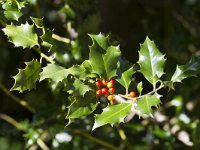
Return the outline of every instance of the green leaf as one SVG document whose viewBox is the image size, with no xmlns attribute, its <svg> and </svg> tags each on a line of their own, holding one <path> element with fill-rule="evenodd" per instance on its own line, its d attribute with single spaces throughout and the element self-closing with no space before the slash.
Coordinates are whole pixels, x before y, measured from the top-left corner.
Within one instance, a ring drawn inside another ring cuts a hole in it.
<svg viewBox="0 0 200 150">
<path fill-rule="evenodd" d="M 44 27 L 43 31 L 43 35 L 39 37 L 41 38 L 43 42 L 42 41 L 42 45 L 48 48 L 49 48 L 50 53 L 51 52 L 55 52 L 56 48 L 54 41 L 52 37 L 53 32 L 49 29 L 45 29 Z"/>
<path fill-rule="evenodd" d="M 71 98 L 73 102 L 71 104 L 68 108 L 68 114 L 66 118 L 69 119 L 79 118 L 85 116 L 86 116 L 92 113 L 96 108 L 98 104 L 95 97 L 94 93 L 90 92 L 87 92 L 84 97 L 73 97 L 75 96 L 71 97 Z"/>
<path fill-rule="evenodd" d="M 67 69 L 70 74 L 80 79 L 81 80 L 85 81 L 87 78 L 86 69 L 81 65 L 75 65 Z"/>
<path fill-rule="evenodd" d="M 139 58 L 138 64 L 140 65 L 140 71 L 149 82 L 155 86 L 157 82 L 158 82 L 160 77 L 164 74 L 164 65 L 166 60 L 164 59 L 164 55 L 160 52 L 153 41 L 152 41 L 147 37 L 144 43 L 140 45 Z"/>
<path fill-rule="evenodd" d="M 74 86 L 76 91 L 82 96 L 84 96 L 86 92 L 90 91 L 91 90 L 92 90 L 90 86 L 87 85 L 81 81 L 77 79 L 76 79 L 73 84 L 73 86 Z"/>
<path fill-rule="evenodd" d="M 101 114 L 97 114 L 95 117 L 95 122 L 92 129 L 93 130 L 97 128 L 106 124 L 110 124 L 112 125 L 116 123 L 124 122 L 124 118 L 130 113 L 132 105 L 131 103 L 121 103 L 121 104 L 106 106 L 108 107 L 104 108 L 102 113 Z"/>
<path fill-rule="evenodd" d="M 94 45 L 90 46 L 90 60 L 89 58 L 92 67 L 93 73 L 95 73 L 99 75 L 101 77 L 109 80 L 110 79 L 115 76 L 116 76 L 117 66 L 118 61 L 119 63 L 119 57 L 121 53 L 119 47 L 120 46 L 111 46 L 107 47 L 107 41 L 106 43 L 107 38 L 101 35 L 90 35 L 93 39 L 93 44 Z"/>
<path fill-rule="evenodd" d="M 19 25 L 21 26 L 16 26 L 12 24 L 11 25 L 7 25 L 6 27 L 2 29 L 4 32 L 8 37 L 10 42 L 12 42 L 15 46 L 16 47 L 20 47 L 20 46 L 24 48 L 31 48 L 35 46 L 39 46 L 38 42 L 38 38 L 37 35 L 34 30 L 34 26 L 33 25 L 29 25 L 28 23 L 24 24 Z"/>
<path fill-rule="evenodd" d="M 125 88 L 127 92 L 132 79 L 132 75 L 136 72 L 133 71 L 133 67 L 132 67 L 122 73 L 121 78 L 116 80 L 121 84 L 121 85 L 125 87 Z"/>
<path fill-rule="evenodd" d="M 138 113 L 138 115 L 143 117 L 146 116 L 152 116 L 152 108 L 150 107 L 158 107 L 161 102 L 160 99 L 160 95 L 156 94 L 152 95 L 147 95 L 143 97 L 140 99 L 138 99 L 136 109 Z"/>
<path fill-rule="evenodd" d="M 4 9 L 4 13 L 5 17 L 9 20 L 14 20 L 18 21 L 19 18 L 23 15 L 21 11 L 21 10 L 24 6 L 25 2 L 20 2 L 20 3 L 15 0 L 7 0 L 4 4 L 3 2 L 2 8 Z"/>
<path fill-rule="evenodd" d="M 40 18 L 30 17 L 32 21 L 33 21 L 37 28 L 44 28 L 43 18 Z"/>
<path fill-rule="evenodd" d="M 171 80 L 173 83 L 176 82 L 180 82 L 184 79 L 188 77 L 195 76 L 200 73 L 200 57 L 194 56 L 193 56 L 189 62 L 185 65 L 177 66 L 176 70 L 171 79 Z"/>
<path fill-rule="evenodd" d="M 40 81 L 44 80 L 45 79 L 50 79 L 54 82 L 57 83 L 68 77 L 69 73 L 67 69 L 58 65 L 54 64 L 48 64 L 47 66 L 42 68 L 43 70 L 40 75 Z"/>
<path fill-rule="evenodd" d="M 140 96 L 141 94 L 143 89 L 143 85 L 142 82 L 139 82 L 137 86 L 137 89 L 139 93 Z"/>
<path fill-rule="evenodd" d="M 26 90 L 30 90 L 34 88 L 35 88 L 35 84 L 39 79 L 39 75 L 41 70 L 41 66 L 40 63 L 34 60 L 33 60 L 29 62 L 25 62 L 26 66 L 25 69 L 19 69 L 19 73 L 15 76 L 13 77 L 15 80 L 15 82 L 12 88 L 10 89 L 13 90 L 19 90 L 17 91 L 22 92 Z"/>
</svg>

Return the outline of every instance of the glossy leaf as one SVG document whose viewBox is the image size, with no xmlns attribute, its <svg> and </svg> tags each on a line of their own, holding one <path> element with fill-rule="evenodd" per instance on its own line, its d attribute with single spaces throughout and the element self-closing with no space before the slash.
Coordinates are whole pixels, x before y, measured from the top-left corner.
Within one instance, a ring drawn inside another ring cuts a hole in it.
<svg viewBox="0 0 200 150">
<path fill-rule="evenodd" d="M 157 82 L 158 82 L 160 77 L 164 74 L 164 65 L 166 60 L 165 60 L 164 56 L 158 49 L 153 41 L 152 41 L 147 37 L 144 43 L 140 45 L 139 58 L 138 64 L 140 65 L 140 71 L 149 82 L 155 86 Z"/>
<path fill-rule="evenodd" d="M 51 79 L 53 82 L 57 83 L 68 77 L 69 73 L 67 69 L 61 66 L 54 64 L 48 64 L 47 66 L 42 68 L 43 70 L 40 75 L 40 81 L 44 80 L 45 79 Z"/>
<path fill-rule="evenodd" d="M 94 93 L 90 92 L 89 92 L 87 93 L 86 93 L 84 97 L 73 97 L 75 96 L 71 97 L 71 98 L 73 102 L 71 104 L 68 108 L 68 114 L 66 118 L 69 119 L 73 119 L 78 118 L 91 114 L 96 108 L 98 104 L 96 100 L 94 99 L 96 99 Z"/>
<path fill-rule="evenodd" d="M 21 11 L 22 7 L 23 8 L 25 4 L 25 2 L 18 2 L 15 0 L 7 0 L 4 4 L 3 2 L 2 8 L 4 9 L 4 13 L 5 17 L 9 20 L 14 20 L 18 21 L 19 18 L 23 15 Z"/>
<path fill-rule="evenodd" d="M 79 95 L 84 96 L 86 92 L 90 91 L 91 89 L 92 91 L 91 87 L 85 84 L 81 81 L 77 79 L 76 79 L 73 84 L 73 85 L 75 89 L 75 91 L 77 91 Z"/>
<path fill-rule="evenodd" d="M 32 21 L 33 21 L 37 28 L 44 28 L 43 18 L 40 18 L 30 17 Z"/>
<path fill-rule="evenodd" d="M 176 70 L 171 79 L 171 80 L 173 83 L 176 82 L 180 82 L 184 79 L 191 76 L 195 76 L 200 73 L 200 57 L 194 56 L 193 56 L 189 62 L 185 65 L 177 66 Z"/>
<path fill-rule="evenodd" d="M 39 46 L 38 42 L 38 38 L 33 25 L 29 25 L 28 23 L 24 24 L 19 25 L 21 26 L 16 26 L 12 24 L 11 25 L 7 25 L 6 27 L 2 29 L 4 32 L 8 37 L 10 42 L 12 42 L 15 46 L 16 47 L 20 47 L 20 46 L 24 48 L 31 48 L 35 46 Z"/>
<path fill-rule="evenodd" d="M 135 72 L 133 71 L 133 67 L 130 68 L 122 73 L 121 78 L 116 80 L 123 86 L 123 88 L 124 86 L 127 92 L 130 85 L 132 78 L 132 77 Z"/>
<path fill-rule="evenodd" d="M 15 80 L 15 82 L 12 88 L 10 89 L 13 90 L 19 90 L 17 91 L 22 92 L 26 90 L 30 90 L 34 88 L 35 88 L 35 84 L 39 79 L 39 75 L 41 70 L 41 66 L 40 63 L 34 60 L 33 60 L 29 62 L 25 62 L 26 66 L 24 69 L 19 69 L 19 73 L 17 75 L 13 77 Z"/>
<path fill-rule="evenodd" d="M 139 93 L 140 96 L 141 94 L 143 89 L 143 85 L 142 82 L 139 82 L 137 86 L 137 89 Z"/>
<path fill-rule="evenodd" d="M 93 39 L 93 44 L 94 45 L 90 46 L 90 57 L 89 59 L 92 67 L 93 73 L 95 73 L 99 75 L 101 77 L 106 79 L 110 79 L 115 76 L 116 76 L 117 66 L 118 60 L 119 62 L 119 57 L 121 53 L 119 47 L 117 46 L 118 47 L 111 46 L 107 47 L 107 43 L 106 40 L 107 38 L 102 35 L 91 36 Z"/>
<path fill-rule="evenodd" d="M 152 95 L 147 95 L 140 99 L 138 99 L 136 109 L 138 113 L 138 115 L 143 117 L 148 116 L 152 116 L 152 107 L 155 106 L 153 107 L 158 107 L 161 102 L 160 99 L 160 95 L 156 94 Z"/>
<path fill-rule="evenodd" d="M 124 122 L 124 118 L 130 113 L 132 104 L 130 103 L 121 103 L 121 104 L 106 106 L 108 107 L 104 108 L 102 113 L 101 114 L 97 114 L 95 117 L 95 122 L 92 129 L 93 130 L 97 128 L 106 124 L 110 124 L 112 125 L 116 123 Z"/>
</svg>

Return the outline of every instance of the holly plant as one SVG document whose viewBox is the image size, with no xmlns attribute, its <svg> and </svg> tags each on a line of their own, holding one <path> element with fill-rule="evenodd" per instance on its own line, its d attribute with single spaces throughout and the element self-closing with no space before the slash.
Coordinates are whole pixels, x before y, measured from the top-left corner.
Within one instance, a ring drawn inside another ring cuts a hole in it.
<svg viewBox="0 0 200 150">
<path fill-rule="evenodd" d="M 5 25 L 2 30 L 7 37 L 9 42 L 13 43 L 14 47 L 20 47 L 26 50 L 29 49 L 36 51 L 40 55 L 40 59 L 34 58 L 30 61 L 25 63 L 25 69 L 19 69 L 18 74 L 13 77 L 15 82 L 11 90 L 15 90 L 21 93 L 27 90 L 31 90 L 37 87 L 36 84 L 47 81 L 51 85 L 56 87 L 61 86 L 61 92 L 67 93 L 66 100 L 70 105 L 66 106 L 68 110 L 66 117 L 69 125 L 71 123 L 76 119 L 84 117 L 92 114 L 95 120 L 92 129 L 93 130 L 104 125 L 110 124 L 111 125 L 127 122 L 135 115 L 145 118 L 148 117 L 153 117 L 153 108 L 158 108 L 161 104 L 162 95 L 158 91 L 164 88 L 173 89 L 176 82 L 180 82 L 184 79 L 191 76 L 196 76 L 200 71 L 200 57 L 194 56 L 191 59 L 186 65 L 177 65 L 176 69 L 171 78 L 165 81 L 163 76 L 171 76 L 164 71 L 165 64 L 167 59 L 165 55 L 161 52 L 153 41 L 146 37 L 144 43 L 140 45 L 139 58 L 137 62 L 133 64 L 125 60 L 121 53 L 119 45 L 112 45 L 110 41 L 110 37 L 102 34 L 88 34 L 92 42 L 88 49 L 88 59 L 80 63 L 74 64 L 70 67 L 62 66 L 56 58 L 58 54 L 53 38 L 56 37 L 50 29 L 45 27 L 43 20 L 43 18 L 38 18 L 30 17 L 29 22 L 23 23 L 17 22 L 21 15 L 22 15 L 20 11 L 25 5 L 25 3 L 14 1 L 6 1 L 2 6 L 4 13 L 5 20 L 11 23 Z M 137 82 L 135 74 L 141 73 L 147 81 L 152 85 L 152 90 L 147 93 L 143 92 L 143 81 Z M 134 65 L 139 65 L 139 69 L 135 69 Z M 48 51 L 43 50 L 48 48 Z"/>
</svg>

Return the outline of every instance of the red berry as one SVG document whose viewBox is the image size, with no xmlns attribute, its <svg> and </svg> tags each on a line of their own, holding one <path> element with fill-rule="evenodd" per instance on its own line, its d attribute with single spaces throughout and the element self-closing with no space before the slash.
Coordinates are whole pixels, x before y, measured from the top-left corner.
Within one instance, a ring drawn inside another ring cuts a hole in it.
<svg viewBox="0 0 200 150">
<path fill-rule="evenodd" d="M 102 92 L 101 90 L 97 90 L 96 93 L 97 96 L 99 96 L 103 93 Z"/>
<path fill-rule="evenodd" d="M 109 95 L 108 91 L 107 93 L 106 91 L 104 94 L 105 97 L 108 97 Z"/>
<path fill-rule="evenodd" d="M 107 88 L 102 88 L 101 90 L 102 94 L 104 94 L 108 93 L 108 92 Z"/>
<path fill-rule="evenodd" d="M 115 88 L 111 87 L 110 89 L 109 87 L 109 91 L 112 95 L 115 91 Z"/>
<path fill-rule="evenodd" d="M 110 101 L 113 101 L 114 100 L 114 96 L 112 95 L 110 95 L 106 98 Z"/>
<path fill-rule="evenodd" d="M 107 86 L 109 88 L 113 87 L 113 85 L 110 81 L 109 83 L 108 81 Z"/>
<path fill-rule="evenodd" d="M 129 96 L 134 98 L 135 96 L 136 98 L 137 94 L 135 91 L 133 91 L 129 93 Z"/>
<path fill-rule="evenodd" d="M 98 87 L 102 86 L 102 82 L 99 80 L 96 81 L 96 86 Z"/>
<path fill-rule="evenodd" d="M 108 82 L 106 80 L 102 80 L 102 84 L 105 86 L 106 86 Z"/>
<path fill-rule="evenodd" d="M 111 83 L 113 86 L 115 84 L 115 80 L 112 79 L 108 82 Z"/>
</svg>

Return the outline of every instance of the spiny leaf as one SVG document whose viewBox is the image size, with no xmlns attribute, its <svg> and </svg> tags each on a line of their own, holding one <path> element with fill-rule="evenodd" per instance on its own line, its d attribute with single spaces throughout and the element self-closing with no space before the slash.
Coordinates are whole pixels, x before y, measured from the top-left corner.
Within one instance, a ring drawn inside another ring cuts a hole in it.
<svg viewBox="0 0 200 150">
<path fill-rule="evenodd" d="M 33 21 L 37 28 L 44 28 L 43 18 L 40 18 L 30 17 L 32 21 Z"/>
<path fill-rule="evenodd" d="M 94 99 L 96 99 L 94 93 L 90 92 L 87 92 L 84 97 L 71 97 L 72 102 L 73 101 L 69 107 L 68 108 L 68 114 L 66 118 L 69 119 L 79 118 L 90 114 L 95 110 L 98 104 L 96 100 Z"/>
<path fill-rule="evenodd" d="M 166 60 L 164 59 L 164 55 L 160 52 L 153 41 L 152 41 L 147 37 L 144 43 L 140 45 L 139 58 L 138 64 L 140 65 L 140 71 L 149 82 L 155 86 L 157 82 L 158 82 L 160 77 L 164 74 L 164 65 Z"/>
<path fill-rule="evenodd" d="M 138 113 L 138 115 L 143 117 L 146 116 L 152 116 L 152 108 L 150 107 L 158 107 L 161 102 L 160 99 L 160 95 L 156 94 L 152 95 L 147 95 L 137 101 L 137 105 L 136 109 Z"/>
<path fill-rule="evenodd" d="M 19 18 L 23 15 L 21 11 L 22 7 L 23 8 L 25 4 L 25 2 L 20 2 L 20 3 L 15 0 L 7 0 L 4 4 L 3 2 L 2 8 L 4 9 L 4 13 L 5 17 L 9 20 L 14 20 L 18 21 Z"/>
<path fill-rule="evenodd" d="M 31 48 L 35 46 L 39 46 L 38 42 L 38 38 L 36 32 L 34 31 L 34 27 L 33 25 L 29 25 L 28 23 L 24 24 L 19 25 L 21 26 L 16 26 L 12 24 L 11 25 L 7 25 L 6 27 L 2 29 L 4 32 L 8 37 L 10 42 L 12 42 L 15 46 L 16 47 L 20 47 L 20 46 L 24 48 Z"/>
<path fill-rule="evenodd" d="M 40 75 L 40 81 L 44 80 L 45 79 L 50 79 L 54 82 L 57 83 L 68 77 L 69 73 L 67 69 L 58 65 L 54 64 L 48 64 L 47 66 L 42 68 L 43 70 Z"/>
<path fill-rule="evenodd" d="M 137 86 L 137 89 L 139 93 L 140 96 L 141 94 L 143 89 L 143 85 L 142 82 L 139 82 Z"/>
<path fill-rule="evenodd" d="M 15 82 L 12 88 L 10 89 L 13 90 L 19 90 L 17 91 L 22 92 L 26 90 L 30 90 L 34 88 L 35 88 L 35 84 L 39 79 L 39 75 L 41 70 L 41 66 L 40 63 L 34 60 L 33 60 L 29 62 L 25 62 L 26 66 L 25 69 L 19 69 L 19 73 L 15 76 L 14 75 Z"/>
<path fill-rule="evenodd" d="M 107 44 L 107 38 L 102 35 L 90 35 L 93 39 L 93 44 L 94 45 L 90 46 L 90 60 L 89 58 L 92 67 L 93 73 L 95 73 L 99 75 L 101 77 L 106 79 L 110 79 L 115 76 L 116 76 L 117 66 L 118 60 L 119 62 L 119 57 L 121 53 L 119 47 L 111 46 L 108 47 Z"/>
<path fill-rule="evenodd" d="M 126 91 L 128 91 L 129 86 L 131 82 L 132 76 L 135 72 L 133 71 L 133 67 L 130 68 L 122 73 L 121 78 L 116 80 L 121 84 L 121 85 L 125 87 Z"/>
<path fill-rule="evenodd" d="M 50 52 L 55 52 L 56 48 L 55 44 L 53 40 L 52 35 L 53 32 L 49 29 L 44 28 L 43 33 L 43 35 L 39 37 L 41 38 L 43 42 L 42 45 L 46 47 L 48 47 Z"/>
<path fill-rule="evenodd" d="M 73 84 L 73 86 L 74 86 L 76 91 L 77 91 L 79 95 L 84 96 L 86 92 L 90 91 L 91 89 L 92 91 L 91 87 L 85 84 L 81 81 L 78 79 L 76 79 Z"/>
<path fill-rule="evenodd" d="M 92 129 L 93 130 L 97 128 L 106 124 L 110 124 L 112 125 L 116 123 L 124 122 L 124 119 L 130 112 L 132 104 L 130 103 L 120 103 L 122 104 L 112 105 L 111 105 L 103 109 L 103 112 L 101 114 L 97 114 L 95 117 L 95 122 Z"/>
<path fill-rule="evenodd" d="M 69 73 L 78 78 L 81 80 L 85 81 L 87 78 L 86 69 L 81 65 L 75 65 L 67 69 Z"/>
<path fill-rule="evenodd" d="M 173 83 L 176 82 L 180 82 L 184 79 L 191 76 L 195 76 L 200 73 L 200 57 L 194 56 L 193 56 L 189 62 L 185 65 L 177 66 L 176 70 L 171 79 L 171 80 Z"/>
</svg>

